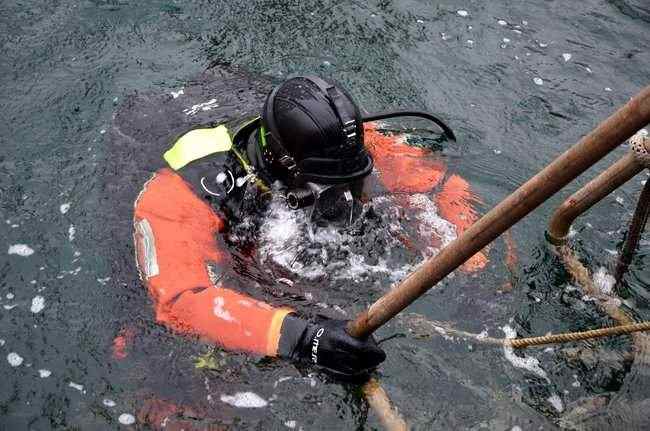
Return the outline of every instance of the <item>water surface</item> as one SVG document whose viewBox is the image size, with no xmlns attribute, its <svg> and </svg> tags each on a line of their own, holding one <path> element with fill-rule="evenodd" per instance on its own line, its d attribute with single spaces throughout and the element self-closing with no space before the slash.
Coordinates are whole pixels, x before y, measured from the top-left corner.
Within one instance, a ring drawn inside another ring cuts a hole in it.
<svg viewBox="0 0 650 431">
<path fill-rule="evenodd" d="M 4 249 L 0 262 L 0 429 L 114 429 L 133 416 L 143 417 L 155 398 L 191 407 L 183 414 L 199 427 L 214 423 L 233 428 L 372 429 L 380 427 L 353 385 L 338 384 L 317 371 L 269 360 L 215 351 L 220 370 L 195 369 L 196 358 L 212 351 L 210 346 L 174 335 L 154 323 L 149 300 L 134 274 L 129 221 L 108 198 L 111 185 L 120 190 L 135 186 L 120 174 L 128 172 L 133 154 L 116 152 L 108 136 L 116 115 L 129 97 L 176 92 L 214 63 L 230 63 L 277 83 L 293 74 L 312 73 L 339 80 L 367 112 L 403 107 L 426 109 L 442 115 L 455 130 L 460 142 L 444 153 L 447 164 L 469 181 L 483 201 L 482 211 L 490 208 L 650 82 L 650 7 L 642 0 L 521 2 L 323 1 L 264 2 L 82 1 L 21 2 L 6 0 L 0 18 L 0 93 L 2 97 L 0 129 L 0 235 Z M 419 339 L 409 335 L 408 324 L 394 322 L 379 331 L 378 337 L 406 334 L 383 344 L 389 356 L 379 376 L 390 397 L 416 429 L 647 428 L 648 366 L 621 361 L 631 344 L 627 337 L 525 352 L 540 364 L 517 369 L 520 360 L 499 350 L 443 337 Z M 431 319 L 451 322 L 460 329 L 502 338 L 506 326 L 523 336 L 590 328 L 612 323 L 575 289 L 542 235 L 552 207 L 627 149 L 620 149 L 513 229 L 520 269 L 514 279 L 502 266 L 503 242 L 495 243 L 490 268 L 476 277 L 454 276 L 409 309 Z M 644 172 L 576 222 L 575 249 L 592 272 L 607 272 L 623 239 L 642 183 L 648 176 Z M 629 293 L 625 303 L 638 319 L 650 319 L 648 303 L 650 244 L 644 240 L 625 280 Z M 358 294 L 357 303 L 329 301 L 352 315 L 389 287 L 391 273 L 372 272 L 358 279 L 352 273 L 331 283 L 339 291 L 350 284 Z M 115 360 L 112 345 L 118 334 L 129 340 L 127 359 Z"/>
</svg>

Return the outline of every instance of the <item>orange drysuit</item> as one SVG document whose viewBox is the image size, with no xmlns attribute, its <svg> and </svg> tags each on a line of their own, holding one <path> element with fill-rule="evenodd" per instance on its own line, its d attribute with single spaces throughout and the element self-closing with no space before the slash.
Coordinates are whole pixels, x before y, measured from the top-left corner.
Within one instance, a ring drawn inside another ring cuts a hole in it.
<svg viewBox="0 0 650 431">
<path fill-rule="evenodd" d="M 204 198 L 215 199 L 212 187 L 196 188 L 192 184 L 202 182 L 208 177 L 190 173 L 193 164 L 202 164 L 207 171 L 217 172 L 207 156 L 178 171 L 167 168 L 159 170 L 145 184 L 135 203 L 134 212 L 134 223 L 137 260 L 140 275 L 153 300 L 157 321 L 182 334 L 193 334 L 228 349 L 235 349 L 276 357 L 283 319 L 292 310 L 282 307 L 274 307 L 239 291 L 211 268 L 227 268 L 231 263 L 231 257 L 223 241 L 223 235 L 228 229 L 228 221 Z M 478 218 L 471 205 L 472 197 L 469 184 L 457 175 L 449 175 L 444 164 L 430 150 L 409 146 L 404 140 L 378 132 L 372 124 L 365 127 L 365 145 L 373 158 L 380 183 L 389 192 L 397 196 L 418 193 L 434 193 L 440 215 L 453 224 L 459 235 Z M 464 271 L 475 271 L 485 266 L 488 258 L 482 253 L 478 253 L 465 264 Z"/>
</svg>

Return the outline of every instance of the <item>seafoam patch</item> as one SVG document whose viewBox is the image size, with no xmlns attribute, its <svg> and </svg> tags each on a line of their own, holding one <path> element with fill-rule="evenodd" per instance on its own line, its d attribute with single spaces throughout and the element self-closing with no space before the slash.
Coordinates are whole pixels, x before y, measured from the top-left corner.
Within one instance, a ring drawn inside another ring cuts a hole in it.
<svg viewBox="0 0 650 431">
<path fill-rule="evenodd" d="M 572 54 L 568 53 L 563 53 L 562 56 L 565 62 L 567 62 L 571 60 L 572 56 Z"/>
<path fill-rule="evenodd" d="M 253 392 L 238 392 L 232 395 L 221 395 L 220 399 L 224 403 L 231 405 L 238 408 L 262 408 L 267 406 L 268 402 L 258 395 Z"/>
<path fill-rule="evenodd" d="M 467 17 L 469 15 L 468 11 L 464 10 L 459 10 L 458 9 L 457 14 L 462 17 Z"/>
<path fill-rule="evenodd" d="M 61 214 L 66 214 L 69 210 L 71 206 L 71 204 L 69 203 L 64 203 L 60 205 L 59 209 Z"/>
<path fill-rule="evenodd" d="M 522 357 L 515 355 L 514 350 L 512 346 L 504 345 L 504 353 L 506 358 L 511 364 L 517 368 L 524 369 L 544 379 L 550 384 L 550 381 L 546 372 L 540 367 L 538 359 L 530 356 L 526 356 Z M 507 324 L 501 328 L 505 334 L 506 338 L 512 339 L 516 338 L 517 332 Z"/>
<path fill-rule="evenodd" d="M 111 400 L 112 399 L 105 398 L 102 402 L 104 406 L 111 408 L 116 406 L 116 405 L 115 401 Z"/>
<path fill-rule="evenodd" d="M 38 295 L 32 299 L 32 303 L 30 309 L 31 313 L 38 313 L 42 311 L 44 309 L 45 305 L 45 300 L 43 296 Z"/>
<path fill-rule="evenodd" d="M 132 414 L 126 413 L 124 413 L 119 416 L 118 421 L 123 425 L 131 425 L 135 423 L 135 418 Z"/>
<path fill-rule="evenodd" d="M 187 116 L 194 115 L 200 111 L 207 111 L 219 106 L 216 99 L 212 99 L 208 101 L 194 105 L 191 107 L 184 110 L 183 111 Z"/>
<path fill-rule="evenodd" d="M 72 388 L 77 390 L 82 393 L 85 393 L 84 386 L 71 381 L 68 386 Z"/>
<path fill-rule="evenodd" d="M 23 363 L 24 359 L 24 358 L 19 355 L 18 353 L 14 352 L 10 352 L 7 356 L 7 360 L 9 364 L 13 367 L 17 367 L 21 365 Z"/>
<path fill-rule="evenodd" d="M 184 88 L 179 89 L 181 90 L 175 91 L 171 91 L 170 93 L 173 99 L 175 99 L 179 97 L 179 96 L 184 94 Z"/>
<path fill-rule="evenodd" d="M 557 412 L 562 413 L 564 410 L 564 406 L 562 400 L 559 396 L 558 394 L 553 394 L 546 399 Z"/>
<path fill-rule="evenodd" d="M 539 77 L 534 77 L 533 80 L 534 83 L 539 86 L 542 86 L 544 83 L 543 79 Z"/>
<path fill-rule="evenodd" d="M 39 369 L 38 371 L 40 379 L 41 378 L 46 378 L 50 377 L 51 373 L 51 371 L 46 369 Z"/>
<path fill-rule="evenodd" d="M 74 241 L 76 233 L 76 229 L 74 225 L 72 224 L 71 224 L 68 229 L 68 238 L 70 242 Z"/>
<path fill-rule="evenodd" d="M 8 254 L 13 254 L 25 257 L 32 255 L 35 252 L 32 248 L 25 244 L 15 244 L 10 246 L 8 250 Z"/>
<path fill-rule="evenodd" d="M 599 290 L 603 293 L 607 295 L 611 295 L 616 281 L 614 277 L 608 273 L 605 267 L 601 266 L 593 275 L 593 279 L 594 283 Z"/>
</svg>

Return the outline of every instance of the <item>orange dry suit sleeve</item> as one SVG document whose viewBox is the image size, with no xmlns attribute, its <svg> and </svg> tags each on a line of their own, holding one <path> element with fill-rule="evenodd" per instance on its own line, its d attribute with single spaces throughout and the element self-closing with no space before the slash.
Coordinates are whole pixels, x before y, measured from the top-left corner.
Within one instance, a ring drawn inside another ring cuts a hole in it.
<svg viewBox="0 0 650 431">
<path fill-rule="evenodd" d="M 436 202 L 441 216 L 455 226 L 456 234 L 460 235 L 478 219 L 478 213 L 473 209 L 472 204 L 476 199 L 471 190 L 469 183 L 459 176 L 454 174 L 446 178 L 447 170 L 445 165 L 439 158 L 435 158 L 430 150 L 408 145 L 402 137 L 394 135 L 385 135 L 376 130 L 375 124 L 366 124 L 364 132 L 365 146 L 372 156 L 380 177 L 381 182 L 388 191 L 398 194 L 429 193 L 443 183 L 436 197 Z M 472 272 L 485 267 L 488 260 L 484 252 L 479 252 L 469 259 L 462 267 L 465 271 Z"/>
<path fill-rule="evenodd" d="M 214 263 L 218 268 L 229 264 L 229 253 L 218 241 L 226 226 L 224 220 L 204 201 L 199 198 L 181 176 L 169 169 L 160 169 L 144 186 L 135 203 L 134 226 L 135 232 L 136 258 L 141 277 L 153 300 L 157 321 L 180 333 L 196 335 L 229 349 L 234 349 L 272 356 L 277 355 L 281 327 L 284 317 L 292 310 L 275 308 L 236 291 L 219 279 L 221 274 L 211 274 L 208 263 Z"/>
</svg>

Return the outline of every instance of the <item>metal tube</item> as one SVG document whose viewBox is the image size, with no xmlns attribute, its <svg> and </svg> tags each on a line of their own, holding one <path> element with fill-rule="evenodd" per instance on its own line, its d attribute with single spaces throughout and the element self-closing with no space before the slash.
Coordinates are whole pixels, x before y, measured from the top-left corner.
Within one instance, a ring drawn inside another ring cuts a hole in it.
<svg viewBox="0 0 650 431">
<path fill-rule="evenodd" d="M 640 195 L 630 227 L 628 231 L 626 240 L 621 253 L 615 272 L 615 280 L 620 283 L 623 275 L 626 271 L 633 258 L 641 236 L 648 220 L 650 209 L 650 181 L 647 181 Z"/>
<path fill-rule="evenodd" d="M 650 123 L 650 86 L 647 87 L 572 147 L 492 209 L 437 255 L 429 259 L 397 286 L 378 300 L 348 324 L 348 332 L 355 337 L 367 336 L 400 312 L 455 269 L 567 184 L 615 148 L 641 128 Z"/>
<path fill-rule="evenodd" d="M 554 245 L 560 245 L 565 242 L 571 226 L 575 219 L 612 192 L 644 169 L 643 165 L 639 162 L 632 152 L 630 152 L 564 201 L 554 212 L 549 223 L 548 238 Z"/>
</svg>

